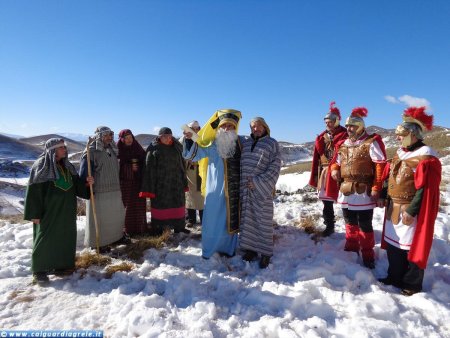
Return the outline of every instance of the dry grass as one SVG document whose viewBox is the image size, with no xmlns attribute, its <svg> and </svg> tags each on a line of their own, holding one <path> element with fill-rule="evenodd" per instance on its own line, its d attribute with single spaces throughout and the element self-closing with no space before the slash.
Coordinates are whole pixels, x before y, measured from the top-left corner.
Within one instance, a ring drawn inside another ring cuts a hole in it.
<svg viewBox="0 0 450 338">
<path fill-rule="evenodd" d="M 285 168 L 281 171 L 281 175 L 293 173 L 302 173 L 307 171 L 311 171 L 311 168 L 312 162 L 303 162 L 301 163 L 292 165 Z"/>
<path fill-rule="evenodd" d="M 157 237 L 144 237 L 138 238 L 134 241 L 128 245 L 126 247 L 124 252 L 128 258 L 134 260 L 138 260 L 143 257 L 143 252 L 151 248 L 159 249 L 163 247 L 165 243 L 169 240 L 171 234 L 170 230 L 165 230 L 161 236 Z"/>
<path fill-rule="evenodd" d="M 450 150 L 449 149 L 450 143 L 448 139 L 447 132 L 439 132 L 437 133 L 431 133 L 425 136 L 424 140 L 425 144 L 426 144 L 431 147 L 437 151 L 440 157 L 450 154 Z"/>
<path fill-rule="evenodd" d="M 302 202 L 305 204 L 310 204 L 315 203 L 319 200 L 317 194 L 318 193 L 305 193 L 302 197 Z"/>
<path fill-rule="evenodd" d="M 128 262 L 122 262 L 122 263 L 114 265 L 108 266 L 106 268 L 105 277 L 109 279 L 110 278 L 112 278 L 112 275 L 117 272 L 122 271 L 127 272 L 131 271 L 134 267 L 134 265 L 132 263 Z"/>
<path fill-rule="evenodd" d="M 88 252 L 80 255 L 76 256 L 75 265 L 76 270 L 81 269 L 86 269 L 93 265 L 101 266 L 105 266 L 111 263 L 111 259 L 110 257 L 98 254 Z"/>
<path fill-rule="evenodd" d="M 301 216 L 300 220 L 294 222 L 294 225 L 298 227 L 303 229 L 307 234 L 316 234 L 321 232 L 316 228 L 317 222 L 320 217 L 320 215 L 316 214 L 314 214 L 312 215 Z"/>
<path fill-rule="evenodd" d="M 7 298 L 9 301 L 13 301 L 16 303 L 25 303 L 34 301 L 35 297 L 31 295 L 27 294 L 22 294 L 26 291 L 22 290 L 13 290 L 7 297 Z"/>
<path fill-rule="evenodd" d="M 19 214 L 15 215 L 0 215 L 1 220 L 0 221 L 0 226 L 2 226 L 6 225 L 6 221 L 7 222 L 11 224 L 22 224 L 30 222 L 28 221 L 23 219 L 23 215 L 22 214 Z"/>
</svg>

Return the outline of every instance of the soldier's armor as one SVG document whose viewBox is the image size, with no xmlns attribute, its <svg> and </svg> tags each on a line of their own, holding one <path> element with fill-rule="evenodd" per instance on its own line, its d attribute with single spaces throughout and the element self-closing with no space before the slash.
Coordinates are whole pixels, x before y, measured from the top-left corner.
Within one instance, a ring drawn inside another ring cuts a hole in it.
<svg viewBox="0 0 450 338">
<path fill-rule="evenodd" d="M 333 135 L 326 132 L 323 137 L 324 145 L 324 152 L 320 157 L 320 163 L 322 167 L 327 167 L 329 164 L 334 155 L 334 150 Z"/>
<path fill-rule="evenodd" d="M 345 195 L 349 195 L 356 192 L 361 194 L 365 191 L 369 194 L 375 174 L 374 165 L 369 152 L 370 146 L 374 140 L 374 137 L 370 137 L 358 145 L 348 145 L 342 144 L 339 149 L 340 160 L 341 164 L 340 171 L 343 182 L 341 185 L 341 192 Z"/>
<path fill-rule="evenodd" d="M 399 224 L 400 213 L 406 210 L 416 193 L 414 178 L 414 172 L 420 161 L 432 157 L 427 155 L 413 157 L 405 160 L 401 160 L 397 153 L 391 161 L 388 185 L 388 194 L 392 200 L 388 208 L 387 217 L 390 220 L 395 224 Z"/>
</svg>

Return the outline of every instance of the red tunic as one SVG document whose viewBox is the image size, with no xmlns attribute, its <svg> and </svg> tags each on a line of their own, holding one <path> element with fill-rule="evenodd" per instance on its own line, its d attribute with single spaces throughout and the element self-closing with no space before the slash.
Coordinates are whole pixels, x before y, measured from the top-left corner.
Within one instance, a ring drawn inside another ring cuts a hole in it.
<svg viewBox="0 0 450 338">
<path fill-rule="evenodd" d="M 309 185 L 316 187 L 318 184 L 316 176 L 317 174 L 320 161 L 320 156 L 324 154 L 326 149 L 325 148 L 325 144 L 324 137 L 327 131 L 325 130 L 319 135 L 317 137 L 315 141 L 311 171 L 311 177 L 310 175 Z M 336 143 L 346 139 L 348 136 L 346 128 L 342 126 L 338 126 L 333 133 L 333 147 Z"/>
</svg>

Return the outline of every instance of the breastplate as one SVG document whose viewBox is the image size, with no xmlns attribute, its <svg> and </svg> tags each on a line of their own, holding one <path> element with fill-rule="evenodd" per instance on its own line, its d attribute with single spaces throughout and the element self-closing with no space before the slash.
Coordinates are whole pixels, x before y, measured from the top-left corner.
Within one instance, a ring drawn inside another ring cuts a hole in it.
<svg viewBox="0 0 450 338">
<path fill-rule="evenodd" d="M 390 170 L 388 185 L 388 194 L 395 203 L 404 204 L 411 202 L 416 192 L 414 180 L 414 172 L 419 162 L 430 156 L 418 156 L 405 160 L 401 160 L 396 153 L 392 160 Z"/>
<path fill-rule="evenodd" d="M 341 176 L 345 182 L 355 182 L 372 183 L 374 176 L 374 165 L 369 153 L 370 145 L 373 141 L 373 137 L 365 140 L 363 143 L 354 146 L 342 145 L 339 149 L 339 153 L 341 160 Z"/>
</svg>

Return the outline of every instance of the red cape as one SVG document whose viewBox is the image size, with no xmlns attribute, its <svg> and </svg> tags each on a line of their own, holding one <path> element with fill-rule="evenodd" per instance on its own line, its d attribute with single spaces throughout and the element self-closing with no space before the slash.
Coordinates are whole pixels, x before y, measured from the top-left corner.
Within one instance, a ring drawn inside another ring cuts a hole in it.
<svg viewBox="0 0 450 338">
<path fill-rule="evenodd" d="M 421 203 L 420 211 L 417 217 L 417 223 L 415 232 L 411 247 L 408 254 L 408 260 L 416 264 L 422 269 L 426 268 L 429 255 L 431 249 L 434 232 L 434 224 L 438 213 L 440 196 L 439 189 L 442 167 L 438 158 L 434 157 L 421 161 L 418 165 L 414 177 L 416 190 L 423 188 L 423 197 Z M 381 247 L 385 249 L 387 246 L 384 240 L 384 226 Z"/>
<path fill-rule="evenodd" d="M 331 170 L 328 170 L 327 178 L 325 187 L 326 195 L 336 200 L 337 200 L 339 192 L 339 184 L 331 176 Z M 374 142 L 376 141 L 378 144 L 386 159 L 385 146 L 380 135 L 373 133 L 375 134 L 367 135 L 366 139 L 372 137 L 374 138 Z M 333 159 L 330 162 L 330 166 L 335 163 L 336 163 L 338 155 L 338 150 L 340 146 L 344 143 L 347 138 L 341 140 L 335 144 L 335 151 Z"/>
<path fill-rule="evenodd" d="M 310 175 L 309 185 L 314 186 L 312 187 L 317 187 L 318 183 L 316 177 L 320 161 L 320 157 L 325 151 L 324 136 L 327 131 L 325 130 L 319 135 L 317 137 L 315 141 L 311 171 L 311 177 Z M 342 140 L 344 140 L 348 137 L 346 128 L 339 125 L 335 130 L 333 134 L 333 140 L 334 144 Z"/>
</svg>

